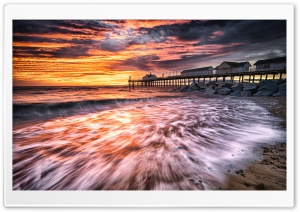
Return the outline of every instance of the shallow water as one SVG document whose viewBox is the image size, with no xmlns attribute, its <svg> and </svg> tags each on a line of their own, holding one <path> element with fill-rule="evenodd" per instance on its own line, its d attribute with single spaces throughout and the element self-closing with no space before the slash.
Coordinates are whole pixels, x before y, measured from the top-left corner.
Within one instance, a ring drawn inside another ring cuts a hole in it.
<svg viewBox="0 0 300 212">
<path fill-rule="evenodd" d="M 258 106 L 249 100 L 240 98 L 210 98 L 202 95 L 190 94 L 178 97 L 174 94 L 164 93 L 165 97 L 157 97 L 127 101 L 115 101 L 104 104 L 100 101 L 93 104 L 85 104 L 80 107 L 62 108 L 64 110 L 72 110 L 72 113 L 54 113 L 46 119 L 40 115 L 32 121 L 28 118 L 19 125 L 15 123 L 13 134 L 13 188 L 17 190 L 112 190 L 186 190 L 197 189 L 204 190 L 219 189 L 226 181 L 227 174 L 235 168 L 242 167 L 258 157 L 257 153 L 253 153 L 253 147 L 263 143 L 271 143 L 275 140 L 284 140 L 285 133 L 278 126 L 274 126 L 275 119 L 265 109 Z M 136 97 L 142 97 L 140 93 Z M 32 117 L 37 113 L 31 113 Z M 17 117 L 14 122 L 18 123 Z"/>
</svg>

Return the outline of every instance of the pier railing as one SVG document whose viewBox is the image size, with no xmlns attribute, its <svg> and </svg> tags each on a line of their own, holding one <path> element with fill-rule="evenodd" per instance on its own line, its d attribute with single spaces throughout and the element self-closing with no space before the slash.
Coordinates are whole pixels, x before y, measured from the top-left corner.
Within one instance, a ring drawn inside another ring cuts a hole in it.
<svg viewBox="0 0 300 212">
<path fill-rule="evenodd" d="M 273 79 L 279 79 L 286 78 L 286 69 L 274 70 L 269 69 L 267 70 L 261 70 L 251 71 L 249 68 L 249 71 L 242 72 L 220 73 L 204 74 L 200 74 L 192 76 L 183 76 L 179 75 L 164 77 L 158 77 L 154 79 L 140 79 L 134 80 L 130 78 L 128 82 L 129 89 L 134 89 L 138 86 L 147 87 L 178 87 L 191 84 L 197 82 L 197 83 L 202 82 L 210 81 L 223 82 L 255 82 L 263 80 Z"/>
</svg>

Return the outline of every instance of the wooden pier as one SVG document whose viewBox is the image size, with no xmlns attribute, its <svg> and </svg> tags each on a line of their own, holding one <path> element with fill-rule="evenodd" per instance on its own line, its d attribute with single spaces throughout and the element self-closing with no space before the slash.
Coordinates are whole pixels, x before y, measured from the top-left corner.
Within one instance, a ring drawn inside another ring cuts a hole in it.
<svg viewBox="0 0 300 212">
<path fill-rule="evenodd" d="M 262 71 L 240 72 L 232 73 L 212 74 L 208 75 L 186 76 L 180 76 L 158 77 L 154 79 L 146 79 L 132 80 L 129 77 L 128 83 L 129 89 L 135 89 L 135 87 L 179 87 L 189 85 L 194 82 L 194 83 L 214 81 L 219 82 L 254 82 L 263 80 L 274 79 L 281 79 L 286 77 L 286 69 L 282 70 L 270 70 Z"/>
</svg>

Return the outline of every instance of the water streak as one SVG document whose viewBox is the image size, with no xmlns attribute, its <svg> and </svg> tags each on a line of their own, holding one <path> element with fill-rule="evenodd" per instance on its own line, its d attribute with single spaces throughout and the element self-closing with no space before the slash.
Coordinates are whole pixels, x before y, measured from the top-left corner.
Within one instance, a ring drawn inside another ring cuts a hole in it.
<svg viewBox="0 0 300 212">
<path fill-rule="evenodd" d="M 256 144 L 270 142 L 284 135 L 282 131 L 274 126 L 274 117 L 269 116 L 268 112 L 264 109 L 247 100 L 227 98 L 216 98 L 192 97 L 161 99 L 153 101 L 122 102 L 116 107 L 91 111 L 85 114 L 77 114 L 66 117 L 59 117 L 14 129 L 13 136 L 13 189 L 25 190 L 167 190 L 217 189 L 223 186 L 228 169 L 246 164 L 253 156 L 252 149 Z"/>
</svg>

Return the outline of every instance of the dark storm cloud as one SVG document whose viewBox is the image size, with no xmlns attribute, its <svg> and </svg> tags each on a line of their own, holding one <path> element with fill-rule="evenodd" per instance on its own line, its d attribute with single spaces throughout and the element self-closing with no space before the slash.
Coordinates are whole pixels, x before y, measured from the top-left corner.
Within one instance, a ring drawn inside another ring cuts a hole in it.
<svg viewBox="0 0 300 212">
<path fill-rule="evenodd" d="M 47 38 L 35 36 L 13 36 L 13 41 L 16 42 L 23 42 L 44 43 L 66 43 L 78 45 L 80 44 L 89 45 L 93 44 L 98 41 L 86 39 L 76 39 L 76 38 L 68 40 L 69 39 L 55 38 Z"/>
<path fill-rule="evenodd" d="M 159 38 L 160 40 L 164 40 L 170 36 L 174 36 L 183 41 L 191 41 L 198 40 L 203 37 L 212 35 L 211 34 L 211 33 L 218 29 L 227 25 L 230 21 L 191 21 L 191 22 L 183 24 L 162 25 L 154 27 L 155 28 L 140 28 L 140 30 L 139 30 L 141 34 L 149 34 L 155 38 Z"/>
<path fill-rule="evenodd" d="M 151 28 L 139 28 L 137 31 L 137 35 L 126 37 L 126 46 L 134 44 L 144 44 L 148 42 L 153 42 L 157 43 L 164 42 L 171 36 L 174 36 L 183 41 L 200 41 L 195 45 L 216 44 L 227 44 L 233 42 L 263 42 L 272 39 L 280 38 L 286 36 L 286 21 L 282 20 L 211 20 L 207 21 L 193 21 L 183 24 L 162 25 Z M 37 21 L 33 20 L 15 20 L 13 23 L 13 32 L 16 33 L 40 34 L 47 33 L 66 33 L 88 35 L 103 30 L 111 31 L 120 28 L 119 23 L 124 23 L 124 21 L 104 21 L 81 20 L 77 21 L 45 20 L 41 20 Z M 106 49 L 116 51 L 117 47 L 108 43 L 112 42 L 116 42 L 109 39 L 102 44 L 105 47 L 113 46 Z M 225 34 L 218 36 L 214 38 L 212 36 L 215 31 L 220 31 Z"/>
<path fill-rule="evenodd" d="M 221 35 L 215 37 L 217 38 L 211 38 L 208 33 L 206 36 L 202 36 L 200 41 L 197 45 L 214 44 L 225 44 L 241 42 L 250 43 L 260 43 L 280 38 L 286 38 L 286 20 L 259 20 L 261 21 L 255 20 L 249 20 L 245 21 L 233 21 L 229 22 L 223 27 L 217 28 L 224 33 Z"/>
<path fill-rule="evenodd" d="M 118 68 L 122 66 L 134 67 L 140 70 L 149 71 L 154 70 L 157 68 L 161 69 L 165 69 L 167 71 L 171 70 L 175 70 L 189 68 L 196 62 L 210 58 L 215 56 L 212 54 L 193 54 L 195 55 L 190 55 L 182 56 L 182 57 L 178 59 L 166 60 L 159 60 L 162 59 L 155 55 L 149 55 L 134 57 L 128 59 L 117 65 L 116 68 Z M 114 68 L 116 67 L 111 67 Z"/>
<path fill-rule="evenodd" d="M 60 42 L 65 40 L 63 39 L 52 39 L 40 37 L 34 36 L 13 36 L 13 42 Z"/>
<path fill-rule="evenodd" d="M 216 20 L 212 20 L 210 21 L 192 21 L 189 23 L 181 24 L 165 25 L 157 26 L 153 28 L 140 28 L 139 30 L 140 34 L 145 35 L 145 34 L 151 36 L 153 40 L 157 40 L 161 42 L 166 40 L 168 37 L 173 36 L 177 37 L 180 41 L 199 41 L 197 45 L 214 44 L 227 44 L 235 42 L 262 42 L 274 39 L 286 37 L 286 20 Z M 218 30 L 224 34 L 213 37 L 213 33 Z"/>
<path fill-rule="evenodd" d="M 46 51 L 39 49 L 41 48 L 35 47 L 24 47 L 14 46 L 13 49 L 13 56 L 16 57 L 32 57 L 33 55 L 35 56 L 41 54 L 43 53 L 39 53 L 42 51 L 44 52 Z"/>
<path fill-rule="evenodd" d="M 206 57 L 213 55 L 211 54 L 186 54 L 188 55 L 183 55 L 179 57 L 182 59 L 201 59 L 208 58 Z"/>
<path fill-rule="evenodd" d="M 209 45 L 218 45 L 223 46 L 214 55 L 206 54 L 194 54 L 188 55 L 183 50 L 183 53 L 177 52 L 181 59 L 161 62 L 161 61 L 157 64 L 159 68 L 176 67 L 183 67 L 194 68 L 189 66 L 189 64 L 195 63 L 206 60 L 209 66 L 209 60 L 213 61 L 214 60 L 231 60 L 235 61 L 248 60 L 256 60 L 277 57 L 286 55 L 286 21 L 282 20 L 263 20 L 265 21 L 252 20 L 244 21 L 218 21 L 196 22 L 175 26 L 159 26 L 160 30 L 167 28 L 166 32 L 182 41 L 195 41 L 199 38 L 199 42 L 195 46 L 202 46 L 209 50 Z M 170 34 L 170 27 L 174 29 Z M 213 32 L 219 32 L 214 36 Z"/>
<path fill-rule="evenodd" d="M 217 55 L 209 54 L 195 54 L 193 55 L 185 55 L 180 57 L 182 58 L 178 59 L 168 60 L 161 61 L 157 61 L 155 64 L 155 66 L 161 69 L 170 69 L 170 67 L 174 70 L 182 69 L 195 68 L 193 64 L 198 62 L 202 60 L 204 60 L 215 57 Z"/>
<path fill-rule="evenodd" d="M 14 47 L 14 56 L 25 56 L 68 58 L 77 58 L 83 56 L 90 56 L 89 49 L 95 49 L 118 53 L 120 51 L 124 50 L 133 45 L 137 45 L 137 49 L 133 50 L 137 52 L 138 47 L 157 51 L 157 55 L 153 52 L 149 55 L 130 58 L 119 63 L 120 66 L 133 67 L 142 70 L 148 71 L 152 68 L 168 69 L 187 68 L 197 68 L 192 64 L 197 64 L 201 61 L 207 61 L 208 66 L 213 59 L 218 59 L 220 63 L 224 60 L 232 60 L 234 61 L 263 59 L 280 56 L 285 56 L 286 48 L 286 20 L 220 20 L 192 21 L 181 24 L 175 24 L 161 25 L 153 27 L 145 27 L 134 29 L 124 29 L 122 25 L 127 22 L 120 20 L 98 21 L 89 20 L 87 21 L 81 20 L 77 21 L 45 20 L 41 21 L 27 20 L 17 20 L 13 22 L 14 42 L 59 43 L 66 43 L 71 45 L 70 47 L 52 48 L 18 47 Z M 74 34 L 76 39 L 54 38 L 46 38 L 37 36 L 47 33 Z M 165 43 L 173 45 L 168 45 L 170 58 L 177 58 L 173 56 L 178 54 L 178 59 L 168 59 L 168 55 L 164 58 L 158 58 L 160 50 L 165 50 Z M 93 40 L 94 35 L 100 32 L 106 32 L 97 36 L 99 40 Z M 194 50 L 202 46 L 201 53 Z M 18 33 L 28 34 L 26 36 L 16 34 Z M 77 39 L 83 36 L 86 39 Z"/>
<path fill-rule="evenodd" d="M 97 42 L 96 40 L 92 40 L 86 39 L 87 40 L 81 39 L 76 39 L 76 38 L 71 40 L 65 41 L 71 43 L 71 44 L 84 45 L 91 45 Z"/>
<path fill-rule="evenodd" d="M 84 20 L 79 20 L 81 21 L 75 20 L 76 21 L 72 20 L 74 21 L 62 21 L 57 24 L 64 27 L 67 27 L 77 29 L 87 29 L 96 31 L 106 29 L 118 28 L 118 25 L 117 25 L 113 23 L 108 24 L 108 23 L 102 21 Z"/>
<path fill-rule="evenodd" d="M 61 48 L 53 52 L 52 53 L 52 57 L 65 58 L 75 58 L 83 56 L 90 56 L 89 52 L 88 54 L 89 48 L 85 46 L 70 46 L 72 47 L 67 47 Z"/>
<path fill-rule="evenodd" d="M 106 39 L 100 42 L 100 49 L 109 51 L 116 52 L 123 50 L 132 45 L 137 44 L 157 43 L 162 43 L 166 41 L 167 39 L 166 34 L 162 31 L 163 32 L 155 31 L 150 31 L 146 33 L 139 33 L 136 35 L 126 36 L 125 38 L 121 39 Z"/>
<path fill-rule="evenodd" d="M 41 57 L 60 58 L 76 58 L 84 56 L 90 56 L 89 52 L 88 54 L 89 48 L 85 46 L 72 46 L 70 47 L 66 47 L 55 49 L 46 48 L 34 47 L 14 47 L 13 49 L 13 53 L 16 58 L 17 56 L 24 57 L 33 57 L 31 56 L 37 57 Z"/>
<path fill-rule="evenodd" d="M 226 47 L 222 49 L 222 54 L 226 55 L 226 58 L 232 58 L 232 60 L 240 61 L 257 60 L 272 58 L 286 56 L 286 39 L 284 38 L 281 38 L 273 40 L 267 41 L 263 43 L 257 43 L 247 44 L 247 46 L 243 45 L 241 45 L 233 47 Z M 226 53 L 231 52 L 231 55 Z"/>
<path fill-rule="evenodd" d="M 13 33 L 18 33 L 37 34 L 43 34 L 47 33 L 51 34 L 55 33 L 70 34 L 82 34 L 86 35 L 91 34 L 86 32 L 77 30 L 78 31 L 67 29 L 68 28 L 63 28 L 59 25 L 57 24 L 60 22 L 56 21 L 14 21 L 13 26 Z"/>
<path fill-rule="evenodd" d="M 173 34 L 173 36 L 176 36 L 179 40 L 186 41 L 192 41 L 201 39 L 208 36 L 213 32 L 219 28 L 221 24 L 225 24 L 227 22 L 213 21 L 202 22 L 196 21 L 192 21 L 191 23 L 183 24 L 184 25 L 179 25 L 171 31 Z"/>
<path fill-rule="evenodd" d="M 143 55 L 145 56 L 141 56 L 133 57 L 121 62 L 119 65 L 123 66 L 127 66 L 134 67 L 141 70 L 151 70 L 152 65 L 153 65 L 156 60 L 161 59 L 158 56 L 154 55 Z"/>
<path fill-rule="evenodd" d="M 115 23 L 110 24 L 99 21 L 84 21 L 86 20 L 75 21 L 69 20 L 71 21 L 51 20 L 13 20 L 13 33 L 17 33 L 38 34 L 51 33 L 74 34 L 90 35 L 100 31 L 105 31 L 110 30 L 117 27 Z"/>
</svg>

